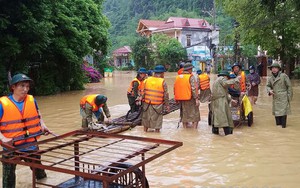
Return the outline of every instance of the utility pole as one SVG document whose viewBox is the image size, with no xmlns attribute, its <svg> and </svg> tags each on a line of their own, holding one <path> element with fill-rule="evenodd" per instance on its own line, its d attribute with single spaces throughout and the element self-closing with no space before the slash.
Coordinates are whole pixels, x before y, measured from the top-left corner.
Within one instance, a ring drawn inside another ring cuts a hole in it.
<svg viewBox="0 0 300 188">
<path fill-rule="evenodd" d="M 216 55 L 215 51 L 216 53 L 216 47 L 217 49 L 216 45 L 212 46 L 210 46 L 211 51 L 210 49 L 212 59 L 211 65 L 212 64 L 214 68 L 214 72 L 217 73 L 217 62 L 215 58 L 218 58 L 214 56 Z M 216 30 L 216 11 L 215 0 L 213 0 L 213 34 Z M 212 47 L 214 48 L 212 49 L 211 49 Z M 212 40 L 211 43 L 212 45 Z"/>
</svg>

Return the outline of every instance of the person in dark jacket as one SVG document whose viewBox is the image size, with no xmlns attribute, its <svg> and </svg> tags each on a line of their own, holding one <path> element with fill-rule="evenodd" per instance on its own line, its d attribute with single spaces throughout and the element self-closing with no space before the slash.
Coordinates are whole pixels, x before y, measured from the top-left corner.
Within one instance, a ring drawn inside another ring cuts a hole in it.
<svg viewBox="0 0 300 188">
<path fill-rule="evenodd" d="M 258 85 L 259 85 L 261 81 L 260 80 L 260 76 L 256 73 L 255 68 L 254 66 L 250 66 L 249 68 L 250 74 L 247 75 L 247 79 L 250 85 L 250 90 L 248 92 L 248 96 L 250 97 L 251 105 L 256 104 L 256 103 L 258 96 L 259 92 L 259 88 Z"/>
</svg>

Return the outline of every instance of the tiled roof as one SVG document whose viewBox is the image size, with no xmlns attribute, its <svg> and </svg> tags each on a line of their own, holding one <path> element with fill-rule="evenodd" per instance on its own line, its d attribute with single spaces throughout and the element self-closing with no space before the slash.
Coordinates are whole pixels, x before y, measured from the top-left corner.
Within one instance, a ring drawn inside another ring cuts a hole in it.
<svg viewBox="0 0 300 188">
<path fill-rule="evenodd" d="M 173 28 L 171 27 L 178 28 L 187 28 L 185 27 L 192 28 L 207 28 L 209 29 L 211 27 L 209 23 L 206 20 L 202 19 L 189 18 L 175 17 L 170 17 L 166 22 L 165 24 L 160 27 L 160 29 L 167 28 Z"/>
<path fill-rule="evenodd" d="M 115 51 L 112 52 L 115 54 L 130 53 L 132 52 L 131 48 L 128 46 L 124 46 L 120 48 L 115 50 Z"/>
<path fill-rule="evenodd" d="M 167 21 L 149 20 L 143 20 L 141 19 L 139 23 L 138 30 L 142 30 L 144 25 L 148 30 L 154 31 L 157 30 L 169 29 L 174 28 L 197 28 L 201 29 L 206 28 L 204 29 L 209 29 L 212 27 L 211 26 L 206 20 L 202 19 L 189 18 L 175 17 L 170 17 Z"/>
<path fill-rule="evenodd" d="M 152 20 L 142 20 L 144 19 L 140 20 L 140 22 L 144 24 L 145 26 L 150 27 L 158 27 L 164 24 L 165 22 L 166 21 Z"/>
</svg>

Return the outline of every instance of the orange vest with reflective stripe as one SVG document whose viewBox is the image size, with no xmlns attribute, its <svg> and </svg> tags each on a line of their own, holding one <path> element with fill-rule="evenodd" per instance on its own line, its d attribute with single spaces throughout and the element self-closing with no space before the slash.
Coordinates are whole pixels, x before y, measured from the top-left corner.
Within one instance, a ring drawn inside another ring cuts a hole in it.
<svg viewBox="0 0 300 188">
<path fill-rule="evenodd" d="M 134 78 L 131 82 L 129 87 L 127 91 L 127 94 L 131 94 L 129 95 L 134 96 L 133 89 L 134 82 L 138 82 L 139 86 L 138 84 L 138 90 L 142 95 L 144 82 L 139 80 L 136 78 Z"/>
<path fill-rule="evenodd" d="M 210 77 L 205 73 L 199 75 L 200 83 L 200 89 L 203 90 L 210 89 Z"/>
<path fill-rule="evenodd" d="M 149 103 L 147 104 L 152 104 L 156 105 L 161 104 L 164 102 L 164 89 L 163 85 L 164 79 L 162 78 L 154 77 L 150 77 L 148 78 L 147 78 L 144 84 L 144 102 Z"/>
<path fill-rule="evenodd" d="M 240 76 L 241 74 L 240 85 L 240 91 L 242 92 L 246 92 L 246 76 L 244 71 L 241 71 Z M 229 73 L 232 74 L 236 74 L 233 72 Z M 232 87 L 233 89 L 233 86 Z"/>
<path fill-rule="evenodd" d="M 241 92 L 246 92 L 246 76 L 244 71 L 242 71 L 241 74 L 240 86 Z"/>
<path fill-rule="evenodd" d="M 92 107 L 92 111 L 94 111 L 94 112 L 99 110 L 99 108 L 100 108 L 105 104 L 101 104 L 100 106 L 97 106 L 95 103 L 95 98 L 96 98 L 98 94 L 93 94 L 91 95 L 87 95 L 81 98 L 80 102 L 80 106 L 83 108 L 85 108 L 85 104 L 87 103 L 91 105 Z"/>
<path fill-rule="evenodd" d="M 174 85 L 174 92 L 175 100 L 190 100 L 192 96 L 190 81 L 191 74 L 180 74 L 182 75 L 177 75 L 176 78 Z"/>
<path fill-rule="evenodd" d="M 0 98 L 0 102 L 3 108 L 3 116 L 0 122 L 0 130 L 3 135 L 8 138 L 13 138 L 13 140 L 20 140 L 14 142 L 14 145 L 17 146 L 22 144 L 27 143 L 35 142 L 40 136 L 36 136 L 31 138 L 26 139 L 26 137 L 30 137 L 36 135 L 41 135 L 42 131 L 40 121 L 40 117 L 36 108 L 33 96 L 28 94 L 24 100 L 23 109 L 21 113 L 18 108 L 13 101 L 6 96 Z"/>
</svg>

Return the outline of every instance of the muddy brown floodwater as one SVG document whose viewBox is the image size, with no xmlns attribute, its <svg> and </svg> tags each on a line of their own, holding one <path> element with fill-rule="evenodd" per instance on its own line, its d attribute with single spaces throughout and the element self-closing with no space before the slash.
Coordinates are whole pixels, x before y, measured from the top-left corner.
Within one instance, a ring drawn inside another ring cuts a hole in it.
<svg viewBox="0 0 300 188">
<path fill-rule="evenodd" d="M 146 176 L 151 187 L 158 188 L 192 188 L 196 187 L 211 188 L 294 188 L 300 187 L 300 86 L 299 80 L 292 80 L 294 95 L 292 103 L 292 115 L 288 115 L 287 128 L 283 129 L 275 125 L 275 121 L 271 113 L 271 107 L 272 99 L 266 95 L 266 78 L 263 78 L 260 87 L 260 92 L 257 104 L 253 107 L 254 117 L 254 123 L 252 127 L 242 126 L 234 129 L 233 135 L 227 136 L 218 136 L 211 134 L 211 127 L 207 125 L 208 108 L 206 103 L 200 104 L 201 121 L 197 130 L 191 128 L 189 129 L 177 128 L 179 117 L 179 111 L 164 116 L 163 128 L 160 133 L 149 132 L 145 134 L 141 125 L 120 134 L 183 141 L 183 146 L 157 159 L 146 165 Z M 132 72 L 115 72 L 113 77 L 104 79 L 99 83 L 87 84 L 86 90 L 67 92 L 51 96 L 36 97 L 40 109 L 46 124 L 55 134 L 61 134 L 81 128 L 81 118 L 79 114 L 79 100 L 83 95 L 97 93 L 108 96 L 108 103 L 113 119 L 125 115 L 129 108 L 126 95 L 127 88 L 136 73 Z M 17 188 L 31 187 L 31 175 L 29 167 L 17 166 Z M 173 98 L 173 85 L 176 73 L 166 73 L 165 77 L 169 87 L 170 98 Z M 54 178 L 58 180 L 63 177 L 58 177 L 53 173 L 48 171 L 48 181 Z M 211 75 L 213 81 L 217 76 Z"/>
</svg>

